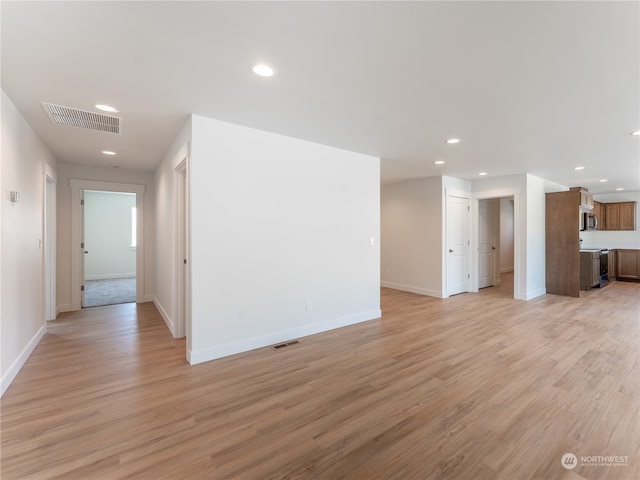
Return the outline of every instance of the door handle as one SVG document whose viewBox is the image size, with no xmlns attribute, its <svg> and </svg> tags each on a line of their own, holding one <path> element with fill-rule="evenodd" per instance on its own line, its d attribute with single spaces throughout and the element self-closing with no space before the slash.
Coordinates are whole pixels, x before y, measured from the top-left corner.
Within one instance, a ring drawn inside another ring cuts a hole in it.
<svg viewBox="0 0 640 480">
<path fill-rule="evenodd" d="M 453 249 L 449 249 L 449 252 L 452 253 L 455 251 Z"/>
<path fill-rule="evenodd" d="M 88 254 L 89 252 L 88 251 L 84 251 L 84 254 Z"/>
<path fill-rule="evenodd" d="M 492 250 L 496 250 L 496 247 L 492 247 Z"/>
</svg>

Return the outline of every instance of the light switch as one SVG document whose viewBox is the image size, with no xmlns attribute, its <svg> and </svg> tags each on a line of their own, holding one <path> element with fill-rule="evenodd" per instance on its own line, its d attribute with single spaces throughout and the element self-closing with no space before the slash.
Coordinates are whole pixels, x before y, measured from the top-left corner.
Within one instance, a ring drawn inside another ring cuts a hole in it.
<svg viewBox="0 0 640 480">
<path fill-rule="evenodd" d="M 371 246 L 375 246 L 375 239 L 374 237 L 370 237 L 369 244 Z"/>
</svg>

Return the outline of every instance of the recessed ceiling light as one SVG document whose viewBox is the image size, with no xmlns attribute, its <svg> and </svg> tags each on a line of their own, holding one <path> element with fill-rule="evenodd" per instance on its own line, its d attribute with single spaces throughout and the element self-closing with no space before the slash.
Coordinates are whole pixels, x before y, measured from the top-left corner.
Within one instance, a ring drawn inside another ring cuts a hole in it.
<svg viewBox="0 0 640 480">
<path fill-rule="evenodd" d="M 577 166 L 579 167 L 574 167 L 574 170 L 579 171 L 579 170 L 583 170 L 586 168 L 583 166 Z"/>
<path fill-rule="evenodd" d="M 616 188 L 616 191 L 623 191 L 624 189 L 623 187 L 620 187 Z"/>
<path fill-rule="evenodd" d="M 460 139 L 456 138 L 451 138 L 447 140 L 446 139 L 446 143 L 451 144 L 456 144 L 460 142 Z"/>
<path fill-rule="evenodd" d="M 264 77 L 270 77 L 275 75 L 275 69 L 267 64 L 261 63 L 253 64 L 250 66 L 253 73 L 259 76 Z"/>
<path fill-rule="evenodd" d="M 481 172 L 477 174 L 480 176 L 486 176 L 487 174 L 487 172 Z"/>
<path fill-rule="evenodd" d="M 100 104 L 96 104 L 95 107 L 96 108 L 100 110 L 113 113 L 117 113 L 118 111 L 116 108 L 108 105 Z"/>
<path fill-rule="evenodd" d="M 602 183 L 606 182 L 609 180 L 607 179 L 600 179 L 599 181 Z"/>
<path fill-rule="evenodd" d="M 443 160 L 438 160 L 433 162 L 435 163 L 433 164 L 440 165 L 441 165 L 445 163 L 445 161 Z"/>
<path fill-rule="evenodd" d="M 112 156 L 116 155 L 116 152 L 110 151 L 105 151 L 107 150 L 100 152 L 105 155 L 109 155 Z"/>
<path fill-rule="evenodd" d="M 636 136 L 640 136 L 640 130 L 637 130 L 633 132 L 632 131 L 631 135 Z"/>
</svg>

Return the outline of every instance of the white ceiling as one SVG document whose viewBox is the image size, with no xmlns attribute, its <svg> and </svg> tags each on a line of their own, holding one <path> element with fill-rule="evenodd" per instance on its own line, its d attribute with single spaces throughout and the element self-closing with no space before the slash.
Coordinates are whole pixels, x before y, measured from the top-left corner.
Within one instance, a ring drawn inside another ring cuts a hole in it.
<svg viewBox="0 0 640 480">
<path fill-rule="evenodd" d="M 52 2 L 1 2 L 1 86 L 60 162 L 99 165 L 121 164 L 124 169 L 153 170 L 191 113 L 382 157 L 382 182 L 444 174 L 471 180 L 484 170 L 490 176 L 529 173 L 569 186 L 583 186 L 595 193 L 640 189 L 640 138 L 629 134 L 640 127 L 640 2 L 626 2 Z M 88 110 L 98 102 L 118 106 L 124 124 L 121 136 L 53 125 L 39 102 L 47 102 Z M 257 77 L 248 68 L 257 61 L 271 62 L 279 74 L 269 79 Z M 118 152 L 114 160 L 99 153 L 106 149 Z M 456 146 L 444 143 L 450 136 L 462 139 Z M 433 164 L 438 158 L 447 161 L 442 167 Z"/>
</svg>

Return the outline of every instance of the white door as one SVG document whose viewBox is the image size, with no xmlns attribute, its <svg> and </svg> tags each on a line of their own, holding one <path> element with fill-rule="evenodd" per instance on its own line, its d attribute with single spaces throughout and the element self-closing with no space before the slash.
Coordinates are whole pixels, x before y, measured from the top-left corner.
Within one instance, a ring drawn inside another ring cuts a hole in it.
<svg viewBox="0 0 640 480">
<path fill-rule="evenodd" d="M 447 263 L 447 295 L 453 295 L 469 291 L 469 278 L 468 265 L 469 243 L 469 199 L 459 197 L 447 196 L 446 213 L 446 247 Z"/>
<path fill-rule="evenodd" d="M 495 285 L 496 277 L 497 241 L 498 243 L 497 211 L 495 199 L 479 200 L 479 272 L 478 287 L 483 288 Z"/>
</svg>

